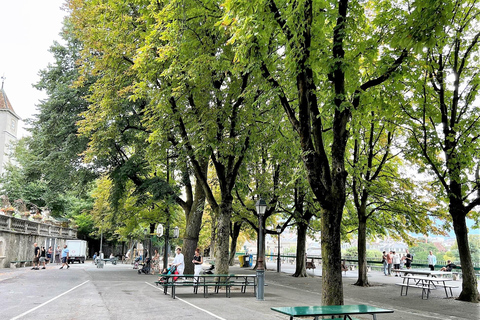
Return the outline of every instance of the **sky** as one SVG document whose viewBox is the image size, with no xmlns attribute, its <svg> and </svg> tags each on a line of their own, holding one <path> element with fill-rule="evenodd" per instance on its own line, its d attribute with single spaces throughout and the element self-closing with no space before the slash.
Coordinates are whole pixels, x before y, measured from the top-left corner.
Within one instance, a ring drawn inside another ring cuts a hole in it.
<svg viewBox="0 0 480 320">
<path fill-rule="evenodd" d="M 63 20 L 67 13 L 60 8 L 66 0 L 0 0 L 0 77 L 5 77 L 4 84 L 4 89 L 16 113 L 24 120 L 33 116 L 36 112 L 36 106 L 39 100 L 44 99 L 46 95 L 31 86 L 39 81 L 38 72 L 54 61 L 52 54 L 48 50 L 55 40 L 61 42 L 60 34 Z M 16 138 L 20 138 L 28 134 L 23 128 L 25 123 L 22 121 Z"/>
</svg>

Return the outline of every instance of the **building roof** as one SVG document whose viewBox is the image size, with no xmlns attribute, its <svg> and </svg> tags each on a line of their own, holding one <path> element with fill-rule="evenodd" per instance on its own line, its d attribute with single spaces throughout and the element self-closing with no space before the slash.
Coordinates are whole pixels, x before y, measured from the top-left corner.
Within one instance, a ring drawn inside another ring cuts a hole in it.
<svg viewBox="0 0 480 320">
<path fill-rule="evenodd" d="M 18 119 L 19 117 L 15 112 L 5 92 L 3 88 L 4 87 L 4 83 L 2 80 L 2 83 L 0 91 L 0 111 L 3 110 L 8 110 L 12 112 Z"/>
</svg>

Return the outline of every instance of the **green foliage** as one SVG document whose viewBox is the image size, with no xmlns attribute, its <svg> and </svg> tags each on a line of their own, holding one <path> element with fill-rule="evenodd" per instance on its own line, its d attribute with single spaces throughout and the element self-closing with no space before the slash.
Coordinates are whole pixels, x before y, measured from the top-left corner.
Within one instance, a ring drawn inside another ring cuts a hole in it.
<svg viewBox="0 0 480 320">
<path fill-rule="evenodd" d="M 480 235 L 469 235 L 468 237 L 469 243 L 469 247 L 472 261 L 476 267 L 480 266 Z M 460 260 L 460 258 L 458 248 L 458 244 L 455 242 L 450 249 L 445 255 L 444 257 L 445 261 L 449 259 L 455 263 L 458 264 Z"/>
<path fill-rule="evenodd" d="M 429 254 L 430 249 L 437 258 L 438 263 L 439 262 L 443 260 L 442 257 L 445 253 L 446 252 L 439 252 L 437 248 L 434 244 L 430 243 L 426 243 L 422 241 L 423 242 L 416 242 L 412 248 L 411 246 L 410 252 L 415 255 L 414 256 L 414 262 L 416 263 L 420 263 L 427 264 L 428 260 L 427 257 Z"/>
</svg>

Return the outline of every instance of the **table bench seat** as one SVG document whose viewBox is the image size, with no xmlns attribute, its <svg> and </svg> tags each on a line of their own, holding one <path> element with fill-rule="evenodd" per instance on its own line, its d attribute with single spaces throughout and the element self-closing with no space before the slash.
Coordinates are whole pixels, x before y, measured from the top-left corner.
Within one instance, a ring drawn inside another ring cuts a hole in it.
<svg viewBox="0 0 480 320">
<path fill-rule="evenodd" d="M 197 294 L 199 286 L 204 288 L 204 298 L 208 293 L 208 287 L 214 287 L 215 293 L 219 293 L 220 287 L 225 287 L 227 297 L 230 297 L 232 287 L 241 287 L 241 292 L 245 293 L 247 287 L 254 286 L 254 294 L 256 294 L 256 281 L 248 280 L 248 278 L 256 277 L 251 275 L 214 275 L 206 277 L 205 275 L 196 276 L 194 275 L 183 275 L 184 279 L 180 279 L 176 281 L 171 281 L 176 275 L 170 275 L 164 280 L 155 281 L 155 285 L 164 287 L 164 293 L 167 294 L 167 288 L 171 288 L 171 292 L 172 298 L 175 298 L 175 287 L 194 287 L 194 293 Z M 218 276 L 221 280 L 215 280 Z M 238 279 L 243 278 L 245 279 L 242 281 Z M 194 279 L 198 277 L 198 281 Z"/>
<path fill-rule="evenodd" d="M 17 268 L 17 264 L 20 266 L 18 267 L 23 267 L 27 266 L 27 264 L 33 263 L 33 260 L 19 260 L 17 261 L 10 261 L 10 268 L 14 269 Z"/>
<path fill-rule="evenodd" d="M 196 293 L 197 295 L 199 286 L 204 288 L 204 298 L 208 293 L 208 287 L 215 287 L 215 293 L 218 293 L 220 287 L 226 287 L 226 297 L 230 297 L 230 286 L 228 283 L 220 282 L 205 282 L 207 283 L 190 281 L 186 282 L 182 281 L 178 282 L 173 282 L 165 283 L 160 281 L 156 284 L 165 287 L 163 288 L 170 287 L 171 289 L 171 295 L 175 300 L 175 287 L 193 287 L 195 295 Z M 167 294 L 166 290 L 164 293 Z"/>
</svg>

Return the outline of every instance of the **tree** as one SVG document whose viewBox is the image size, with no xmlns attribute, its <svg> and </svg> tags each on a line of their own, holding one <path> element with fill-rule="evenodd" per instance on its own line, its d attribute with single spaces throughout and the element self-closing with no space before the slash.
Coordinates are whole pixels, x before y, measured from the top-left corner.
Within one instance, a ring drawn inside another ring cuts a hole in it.
<svg viewBox="0 0 480 320">
<path fill-rule="evenodd" d="M 80 199 L 91 205 L 88 194 L 92 182 L 97 176 L 94 163 L 82 164 L 82 155 L 87 145 L 87 139 L 79 136 L 76 123 L 80 118 L 79 114 L 87 108 L 88 104 L 82 97 L 89 89 L 91 79 L 86 79 L 84 86 L 74 88 L 73 84 L 79 73 L 75 62 L 78 58 L 81 44 L 71 33 L 71 25 L 66 24 L 62 33 L 64 44 L 54 43 L 50 49 L 55 61 L 40 72 L 40 79 L 35 88 L 46 92 L 47 98 L 39 102 L 38 107 L 39 113 L 27 121 L 31 135 L 21 140 L 16 150 L 15 156 L 19 166 L 7 168 L 7 178 L 10 182 L 3 184 L 10 197 L 22 199 L 39 207 L 49 206 L 54 216 L 64 216 L 67 212 L 71 201 Z"/>
<path fill-rule="evenodd" d="M 401 13 L 403 19 L 380 19 L 373 23 L 368 19 L 374 19 L 378 13 L 358 2 L 345 0 L 322 3 L 309 0 L 295 2 L 275 0 L 258 1 L 226 1 L 223 25 L 229 27 L 232 37 L 229 42 L 236 45 L 236 58 L 250 69 L 259 68 L 265 81 L 265 94 L 281 104 L 301 147 L 303 161 L 312 193 L 321 209 L 323 274 L 322 301 L 325 305 L 343 304 L 340 246 L 341 223 L 346 197 L 346 183 L 347 173 L 345 166 L 349 128 L 352 113 L 359 108 L 362 94 L 388 80 L 404 61 L 413 42 L 422 40 L 426 32 L 431 32 L 433 21 L 419 12 L 424 9 L 429 12 L 433 9 L 424 4 L 412 10 L 412 15 L 407 19 L 404 12 L 397 7 L 389 8 L 381 0 L 378 7 L 387 10 L 391 15 Z M 408 36 L 410 40 L 402 43 L 399 39 Z M 432 12 L 438 12 L 437 3 Z M 380 35 L 380 40 L 373 35 Z"/>
<path fill-rule="evenodd" d="M 437 179 L 431 183 L 437 190 L 437 197 L 447 203 L 457 241 L 462 269 L 462 291 L 458 299 L 466 301 L 478 302 L 480 298 L 477 286 L 477 281 L 473 267 L 468 237 L 466 219 L 480 204 L 480 180 L 479 176 L 480 158 L 480 109 L 475 102 L 478 95 L 479 73 L 478 56 L 480 32 L 478 30 L 479 5 L 477 1 L 453 1 L 445 3 L 451 23 L 444 25 L 442 32 L 436 38 L 436 44 L 428 49 L 418 60 L 423 62 L 418 66 L 410 84 L 413 96 L 410 101 L 405 101 L 404 110 L 409 119 L 408 125 L 410 148 L 409 156 L 413 159 L 421 159 L 422 170 L 427 170 Z"/>
<path fill-rule="evenodd" d="M 404 165 L 399 157 L 400 151 L 395 154 L 392 149 L 401 150 L 400 141 L 396 136 L 400 134 L 400 129 L 396 127 L 395 120 L 398 116 L 398 110 L 395 106 L 388 87 L 381 90 L 374 90 L 372 95 L 364 94 L 364 105 L 369 98 L 371 104 L 380 107 L 377 111 L 373 110 L 358 119 L 353 119 L 352 127 L 354 148 L 351 161 L 348 161 L 349 165 L 350 178 L 348 182 L 351 186 L 353 204 L 356 210 L 355 217 L 351 220 L 343 219 L 348 233 L 357 230 L 358 240 L 358 279 L 355 285 L 362 286 L 369 286 L 367 271 L 367 237 L 381 234 L 388 234 L 396 238 L 408 239 L 411 232 L 419 232 L 426 233 L 431 230 L 431 221 L 428 217 L 428 213 L 434 211 L 433 205 L 424 200 L 419 191 L 420 187 L 405 175 L 399 174 Z"/>
<path fill-rule="evenodd" d="M 161 216 L 151 217 L 152 224 L 161 220 L 166 222 L 168 230 L 172 210 L 169 205 L 177 204 L 183 208 L 187 221 L 186 229 L 183 233 L 185 256 L 192 256 L 197 244 L 203 212 L 205 197 L 201 184 L 190 182 L 193 177 L 191 163 L 175 152 L 182 149 L 166 134 L 159 139 L 157 132 L 149 131 L 149 121 L 155 121 L 146 112 L 150 99 L 141 94 L 136 97 L 135 86 L 144 77 L 137 74 L 135 59 L 137 52 L 146 42 L 145 25 L 150 8 L 147 1 L 119 3 L 112 1 L 99 5 L 96 1 L 69 1 L 72 12 L 70 19 L 77 27 L 77 36 L 83 41 L 85 48 L 82 52 L 82 58 L 89 62 L 82 65 L 83 76 L 95 75 L 96 79 L 88 99 L 91 105 L 82 115 L 84 119 L 79 122 L 82 134 L 90 140 L 87 155 L 92 159 L 101 159 L 113 183 L 111 200 L 113 204 L 118 203 L 124 197 L 135 196 L 141 206 L 157 208 L 161 200 L 168 204 L 165 211 L 152 210 Z M 200 171 L 206 173 L 207 161 L 200 156 Z M 134 183 L 135 189 L 126 188 L 130 180 Z M 185 198 L 180 197 L 180 187 L 185 189 Z M 186 271 L 193 272 L 193 266 L 187 265 Z M 84 79 L 80 78 L 79 83 Z"/>
</svg>

